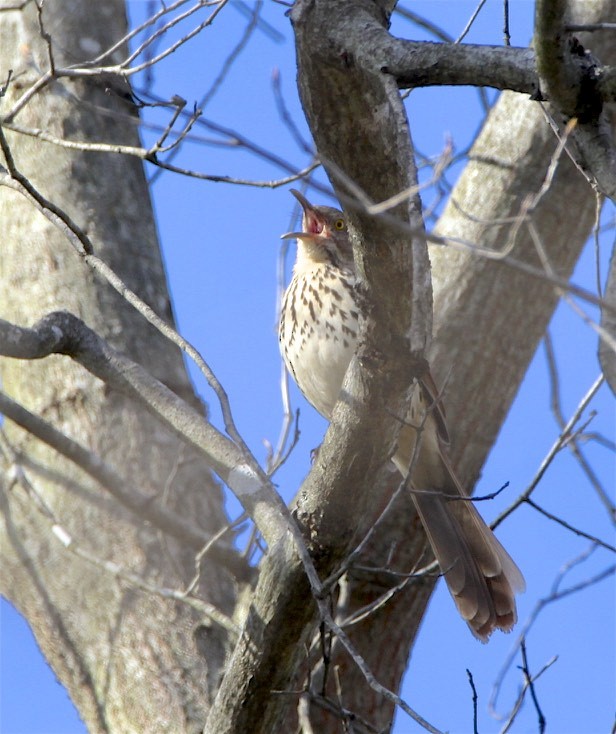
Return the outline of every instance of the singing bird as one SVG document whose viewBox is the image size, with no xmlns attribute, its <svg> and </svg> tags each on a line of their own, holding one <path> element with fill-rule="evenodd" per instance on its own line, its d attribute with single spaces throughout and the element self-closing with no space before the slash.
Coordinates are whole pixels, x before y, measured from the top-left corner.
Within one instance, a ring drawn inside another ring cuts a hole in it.
<svg viewBox="0 0 616 734">
<path fill-rule="evenodd" d="M 421 435 L 411 475 L 412 498 L 446 583 L 461 615 L 477 638 L 485 642 L 494 630 L 510 631 L 517 620 L 515 593 L 524 591 L 525 583 L 520 570 L 483 520 L 456 477 L 447 454 L 448 437 L 444 413 L 433 379 L 428 374 L 415 384 L 408 416 L 401 431 L 392 461 L 402 476 L 406 478 L 413 459 L 418 434 L 414 427 L 421 426 Z M 357 280 L 352 249 L 343 212 L 335 208 L 312 205 L 299 191 L 291 190 L 303 209 L 302 230 L 281 235 L 297 239 L 297 253 L 292 279 L 284 295 L 279 326 L 280 349 L 287 367 L 305 397 L 320 414 L 329 419 L 341 389 L 346 371 L 357 345 L 361 302 L 357 297 Z"/>
</svg>

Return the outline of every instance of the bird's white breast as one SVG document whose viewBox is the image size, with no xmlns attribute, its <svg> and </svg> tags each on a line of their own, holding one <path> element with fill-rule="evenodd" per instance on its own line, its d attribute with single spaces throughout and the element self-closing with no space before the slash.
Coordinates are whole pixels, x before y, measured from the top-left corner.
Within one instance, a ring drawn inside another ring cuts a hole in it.
<svg viewBox="0 0 616 734">
<path fill-rule="evenodd" d="M 296 274 L 290 284 L 284 299 L 279 333 L 282 353 L 287 366 L 305 397 L 325 417 L 329 418 L 341 388 L 347 368 L 356 347 L 358 330 L 358 316 L 353 297 L 354 280 L 329 264 L 323 263 L 316 268 Z"/>
</svg>

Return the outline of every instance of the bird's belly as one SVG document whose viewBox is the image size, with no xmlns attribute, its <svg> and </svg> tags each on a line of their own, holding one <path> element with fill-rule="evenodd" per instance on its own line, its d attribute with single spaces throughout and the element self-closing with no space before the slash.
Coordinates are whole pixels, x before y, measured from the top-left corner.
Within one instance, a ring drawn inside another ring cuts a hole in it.
<svg viewBox="0 0 616 734">
<path fill-rule="evenodd" d="M 286 355 L 286 361 L 300 389 L 309 402 L 325 417 L 329 418 L 340 392 L 348 365 L 353 355 L 355 347 L 355 341 L 344 340 L 333 334 L 323 338 L 314 336 L 306 338 L 299 353 Z"/>
</svg>

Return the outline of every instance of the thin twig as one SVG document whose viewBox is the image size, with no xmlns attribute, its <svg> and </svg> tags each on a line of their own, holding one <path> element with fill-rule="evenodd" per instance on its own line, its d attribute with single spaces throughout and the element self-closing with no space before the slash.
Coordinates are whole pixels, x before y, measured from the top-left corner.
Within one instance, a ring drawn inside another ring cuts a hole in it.
<svg viewBox="0 0 616 734">
<path fill-rule="evenodd" d="M 95 255 L 93 246 L 88 236 L 60 209 L 40 194 L 35 188 L 17 169 L 14 163 L 10 149 L 0 125 L 0 147 L 4 153 L 11 178 L 22 187 L 22 191 L 51 222 L 59 227 L 67 237 L 70 243 L 92 270 L 100 275 L 136 310 L 165 337 L 177 346 L 193 360 L 206 379 L 219 401 L 226 431 L 241 450 L 247 463 L 251 464 L 255 472 L 260 472 L 260 468 L 236 426 L 234 421 L 228 396 L 218 378 L 198 350 L 183 337 L 167 322 L 162 318 L 132 290 L 125 283 L 107 264 Z"/>
<path fill-rule="evenodd" d="M 462 32 L 454 42 L 456 44 L 460 44 L 470 30 L 476 19 L 479 13 L 485 4 L 487 0 L 480 0 Z"/>
<path fill-rule="evenodd" d="M 567 444 L 607 511 L 612 522 L 616 522 L 616 508 L 601 483 L 598 477 L 582 451 L 576 436 L 576 433 L 572 432 Z M 562 412 L 560 396 L 560 381 L 551 337 L 548 330 L 544 337 L 544 343 L 551 389 L 551 406 L 555 419 L 561 430 L 565 429 L 565 420 Z M 610 445 L 606 446 L 611 449 Z"/>
<path fill-rule="evenodd" d="M 595 536 L 585 532 L 571 525 L 561 518 L 554 515 L 543 508 L 529 498 L 525 498 L 525 503 L 547 518 L 555 522 L 579 537 L 582 537 L 612 552 L 616 552 L 616 547 L 602 540 Z"/>
<path fill-rule="evenodd" d="M 550 449 L 528 487 L 514 502 L 499 515 L 491 525 L 494 530 L 497 527 L 523 503 L 529 498 L 536 488 L 554 459 L 569 439 L 571 432 L 583 413 L 594 397 L 605 380 L 601 373 L 594 382 L 582 399 L 571 417 Z"/>
<path fill-rule="evenodd" d="M 157 528 L 198 550 L 206 544 L 211 549 L 212 536 L 193 524 L 183 515 L 152 501 L 152 496 L 127 488 L 135 486 L 101 458 L 22 406 L 0 391 L 0 413 L 72 462 L 86 473 L 140 520 L 149 522 Z M 234 550 L 218 544 L 212 551 L 216 558 L 240 578 L 249 578 L 252 574 L 248 565 Z"/>
<path fill-rule="evenodd" d="M 207 92 L 204 94 L 196 105 L 200 112 L 205 109 L 216 93 L 220 88 L 232 68 L 234 63 L 244 49 L 258 24 L 260 12 L 262 7 L 262 1 L 258 0 L 251 12 L 249 21 L 240 39 L 236 45 L 227 56 L 218 74 L 210 86 Z M 176 147 L 167 158 L 165 162 L 168 166 L 174 158 L 179 152 L 179 147 Z M 169 169 L 160 167 L 150 179 L 150 184 L 154 183 L 160 175 L 162 170 L 171 170 Z"/>
<path fill-rule="evenodd" d="M 240 524 L 244 522 L 247 517 L 247 513 L 243 513 L 236 520 L 220 528 L 203 546 L 198 552 L 195 557 L 195 574 L 193 578 L 182 593 L 185 597 L 193 593 L 199 582 L 201 575 L 202 564 L 205 557 L 227 533 L 237 528 Z"/>
<path fill-rule="evenodd" d="M 505 718 L 498 714 L 495 707 L 498 699 L 503 681 L 516 656 L 522 641 L 528 637 L 528 633 L 546 607 L 561 599 L 584 590 L 602 581 L 616 573 L 616 564 L 610 565 L 598 573 L 566 588 L 561 588 L 562 582 L 573 569 L 585 562 L 597 548 L 597 544 L 592 544 L 589 548 L 562 566 L 558 572 L 547 595 L 537 601 L 527 620 L 523 625 L 504 663 L 495 680 L 488 705 L 491 714 L 497 718 Z"/>
<path fill-rule="evenodd" d="M 466 671 L 469 682 L 472 692 L 473 714 L 473 734 L 478 734 L 478 697 L 476 689 L 471 671 L 467 667 Z"/>
<path fill-rule="evenodd" d="M 49 63 L 49 70 L 52 75 L 55 76 L 55 62 L 52 43 L 52 38 L 45 28 L 43 18 L 43 10 L 44 0 L 35 0 L 35 5 L 37 9 L 37 17 L 40 34 L 46 44 Z"/>
<path fill-rule="evenodd" d="M 521 709 L 526 693 L 530 686 L 530 683 L 526 679 L 523 686 L 505 724 L 499 734 L 507 734 L 514 722 L 517 715 Z M 537 680 L 553 665 L 557 662 L 559 656 L 553 656 L 540 670 L 531 680 L 533 684 Z"/>
<path fill-rule="evenodd" d="M 16 455 L 0 431 L 0 447 L 9 460 L 11 468 L 8 475 L 13 482 L 21 486 L 34 506 L 50 526 L 52 536 L 68 550 L 76 556 L 106 573 L 126 582 L 131 586 L 163 598 L 172 599 L 186 604 L 221 627 L 235 639 L 239 637 L 240 629 L 231 619 L 210 603 L 176 590 L 152 584 L 137 574 L 124 568 L 113 561 L 104 560 L 84 549 L 67 530 L 29 479 L 25 470 L 18 464 Z"/>
<path fill-rule="evenodd" d="M 527 657 L 526 642 L 524 639 L 520 646 L 522 658 L 522 670 L 525 678 L 525 682 L 528 686 L 538 717 L 539 730 L 540 734 L 544 733 L 546 726 L 546 720 L 539 704 L 534 684 L 536 679 L 531 676 Z"/>
<path fill-rule="evenodd" d="M 331 616 L 324 600 L 318 600 L 321 617 L 328 627 L 336 636 L 347 651 L 354 663 L 360 670 L 369 686 L 376 692 L 384 698 L 400 708 L 423 728 L 433 734 L 444 734 L 423 718 L 398 695 L 383 685 L 377 680 L 364 659 L 354 647 L 346 633 L 335 622 Z"/>
</svg>

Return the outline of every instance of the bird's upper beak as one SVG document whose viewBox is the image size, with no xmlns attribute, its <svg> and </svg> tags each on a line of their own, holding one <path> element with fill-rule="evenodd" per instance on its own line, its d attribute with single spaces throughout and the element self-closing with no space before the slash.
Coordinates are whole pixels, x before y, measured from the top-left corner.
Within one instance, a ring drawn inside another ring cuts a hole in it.
<svg viewBox="0 0 616 734">
<path fill-rule="evenodd" d="M 296 232 L 290 232 L 280 235 L 282 239 L 292 238 L 305 239 L 315 238 L 323 233 L 325 228 L 325 220 L 315 207 L 296 189 L 291 189 L 291 192 L 301 205 L 303 210 L 302 225 L 302 231 Z"/>
</svg>

